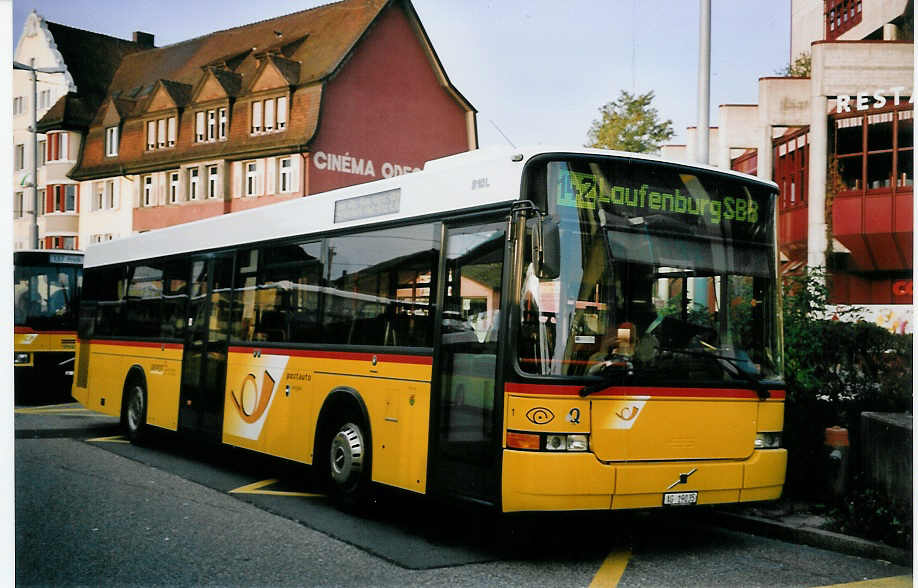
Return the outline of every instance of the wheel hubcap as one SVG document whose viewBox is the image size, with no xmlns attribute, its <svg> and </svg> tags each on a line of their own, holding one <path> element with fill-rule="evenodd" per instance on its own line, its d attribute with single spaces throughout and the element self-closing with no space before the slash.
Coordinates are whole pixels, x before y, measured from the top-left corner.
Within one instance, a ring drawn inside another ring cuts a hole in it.
<svg viewBox="0 0 918 588">
<path fill-rule="evenodd" d="M 330 452 L 331 470 L 331 476 L 338 485 L 345 485 L 358 476 L 362 470 L 364 451 L 364 443 L 360 429 L 354 423 L 348 423 L 343 426 L 332 440 Z"/>
<path fill-rule="evenodd" d="M 128 425 L 131 430 L 137 430 L 140 425 L 143 413 L 143 396 L 142 391 L 138 388 L 133 388 L 132 395 L 128 408 Z"/>
</svg>

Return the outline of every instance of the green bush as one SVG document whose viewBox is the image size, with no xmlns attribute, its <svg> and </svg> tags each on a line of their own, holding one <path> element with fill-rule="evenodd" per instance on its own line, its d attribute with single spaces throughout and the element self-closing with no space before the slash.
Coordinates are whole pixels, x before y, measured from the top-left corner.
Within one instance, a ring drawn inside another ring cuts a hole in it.
<svg viewBox="0 0 918 588">
<path fill-rule="evenodd" d="M 893 412 L 910 412 L 912 405 L 912 335 L 893 334 L 875 324 L 826 317 L 828 293 L 823 272 L 817 271 L 804 276 L 787 278 L 785 282 L 783 306 L 786 393 L 785 442 L 789 452 L 786 491 L 788 498 L 828 500 L 829 470 L 823 430 L 837 424 L 848 429 L 850 442 L 849 467 L 851 493 L 833 511 L 839 530 L 858 530 L 861 536 L 880 537 L 886 540 L 911 535 L 911 516 L 906 517 L 884 497 L 865 486 L 856 468 L 858 461 L 855 453 L 860 433 L 860 413 L 866 411 Z"/>
</svg>

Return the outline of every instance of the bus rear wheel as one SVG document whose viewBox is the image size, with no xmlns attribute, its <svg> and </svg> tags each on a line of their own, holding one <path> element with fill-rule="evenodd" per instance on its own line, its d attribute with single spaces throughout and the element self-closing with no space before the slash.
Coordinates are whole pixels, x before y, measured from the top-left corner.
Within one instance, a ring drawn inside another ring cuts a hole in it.
<svg viewBox="0 0 918 588">
<path fill-rule="evenodd" d="M 141 443 L 145 439 L 146 425 L 147 403 L 147 396 L 145 388 L 143 384 L 135 381 L 128 385 L 125 397 L 124 414 L 124 424 L 128 438 L 132 443 L 137 444 Z"/>
<path fill-rule="evenodd" d="M 370 492 L 370 452 L 364 425 L 361 419 L 350 417 L 337 420 L 338 424 L 329 429 L 331 436 L 328 442 L 327 480 L 332 497 L 345 506 L 359 506 L 369 502 Z"/>
</svg>

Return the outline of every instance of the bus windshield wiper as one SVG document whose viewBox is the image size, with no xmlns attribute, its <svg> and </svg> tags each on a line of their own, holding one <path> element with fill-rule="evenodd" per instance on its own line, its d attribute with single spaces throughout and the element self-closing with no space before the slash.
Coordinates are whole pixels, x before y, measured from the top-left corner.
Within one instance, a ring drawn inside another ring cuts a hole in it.
<svg viewBox="0 0 918 588">
<path fill-rule="evenodd" d="M 750 384 L 760 399 L 763 400 L 770 398 L 770 393 L 762 380 L 756 377 L 742 368 L 736 358 L 726 355 L 715 353 L 716 347 L 699 340 L 702 344 L 704 350 L 682 349 L 663 349 L 676 353 L 681 353 L 696 357 L 711 358 L 719 360 L 717 365 L 724 366 L 719 362 L 722 361 L 732 368 L 728 370 L 732 375 L 736 375 L 745 380 Z"/>
</svg>

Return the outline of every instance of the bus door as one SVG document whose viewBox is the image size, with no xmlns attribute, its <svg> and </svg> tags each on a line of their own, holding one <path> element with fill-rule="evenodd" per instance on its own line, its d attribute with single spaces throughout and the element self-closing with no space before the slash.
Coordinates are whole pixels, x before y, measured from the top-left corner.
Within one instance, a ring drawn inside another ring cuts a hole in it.
<svg viewBox="0 0 918 588">
<path fill-rule="evenodd" d="M 184 352 L 183 356 L 179 419 L 179 429 L 184 430 L 199 431 L 219 437 L 222 425 L 224 391 L 230 321 L 230 301 L 234 261 L 232 253 L 220 253 L 192 257 Z"/>
<path fill-rule="evenodd" d="M 433 399 L 430 472 L 432 491 L 493 503 L 498 497 L 499 447 L 502 416 L 498 411 L 500 395 L 498 372 L 500 348 L 498 338 L 506 222 L 447 227 L 441 275 L 439 315 L 439 341 L 432 393 Z"/>
</svg>

